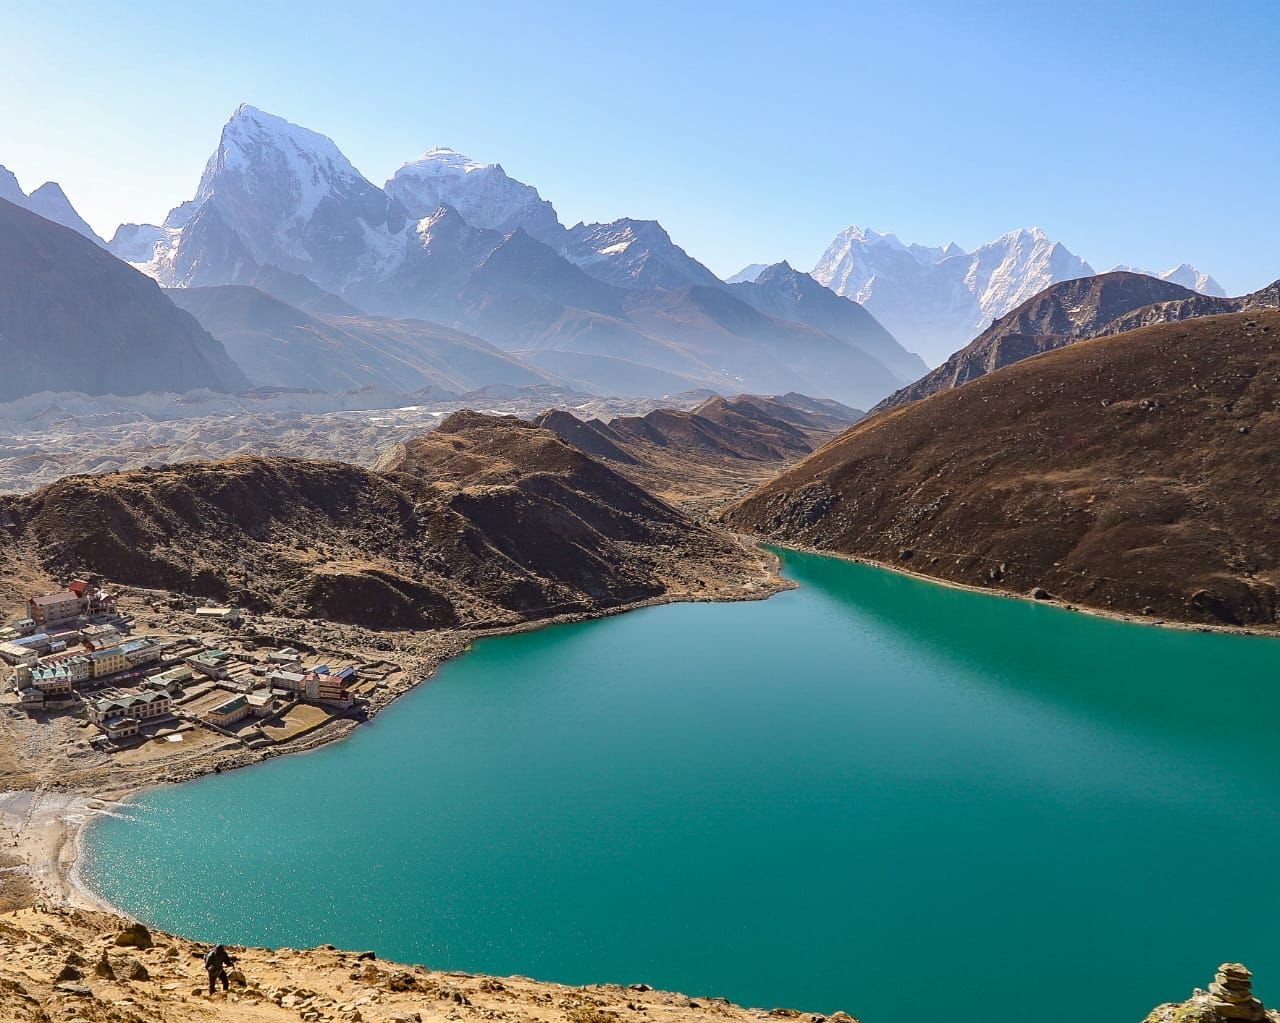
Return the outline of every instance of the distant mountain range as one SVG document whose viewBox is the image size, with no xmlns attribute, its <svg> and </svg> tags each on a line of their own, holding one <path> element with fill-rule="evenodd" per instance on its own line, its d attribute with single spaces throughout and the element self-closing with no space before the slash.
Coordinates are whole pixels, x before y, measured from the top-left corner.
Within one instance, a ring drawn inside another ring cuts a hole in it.
<svg viewBox="0 0 1280 1023">
<path fill-rule="evenodd" d="M 813 271 L 814 278 L 840 295 L 854 299 L 875 315 L 903 345 L 919 354 L 932 365 L 939 364 L 987 328 L 991 323 L 1052 284 L 1095 275 L 1093 267 L 1037 228 L 1017 230 L 967 253 L 958 246 L 933 247 L 902 243 L 896 236 L 854 226 L 846 229 L 833 240 Z M 1210 294 L 1224 294 L 1215 280 L 1186 264 L 1155 276 Z"/>
<path fill-rule="evenodd" d="M 755 283 L 730 287 L 681 249 L 657 222 L 627 219 L 565 228 L 536 189 L 510 178 L 500 166 L 479 164 L 449 149 L 434 149 L 399 169 L 382 189 L 365 179 L 328 138 L 244 105 L 228 121 L 192 200 L 173 209 L 162 225 L 122 225 L 109 249 L 172 289 L 248 285 L 293 306 L 304 300 L 326 306 L 301 313 L 419 319 L 490 342 L 535 369 L 585 391 L 607 394 L 657 394 L 706 386 L 722 393 L 800 391 L 866 407 L 920 374 L 926 368 L 856 303 L 837 297 L 788 267 Z M 260 329 L 245 322 L 242 309 L 238 330 Z M 323 294 L 308 294 L 299 279 Z"/>
<path fill-rule="evenodd" d="M 675 243 L 660 223 L 630 218 L 566 227 L 536 188 L 447 148 L 436 148 L 405 164 L 380 188 L 364 177 L 329 138 L 244 104 L 226 122 L 192 199 L 173 209 L 161 225 L 121 224 L 108 244 L 96 236 L 54 182 L 25 195 L 13 174 L 0 167 L 0 197 L 79 233 L 158 281 L 228 349 L 253 384 L 316 388 L 369 387 L 382 392 L 396 380 L 410 389 L 450 394 L 483 386 L 545 386 L 636 398 L 705 388 L 721 393 L 798 391 L 868 408 L 917 380 L 1001 316 L 1056 282 L 1094 276 L 1091 266 L 1036 229 L 1019 230 L 973 251 L 904 244 L 892 235 L 851 227 L 836 238 L 811 276 L 785 263 L 753 264 L 724 282 Z M 1215 280 L 1184 264 L 1157 276 L 1173 284 L 1222 295 Z"/>
<path fill-rule="evenodd" d="M 256 385 L 338 392 L 370 387 L 390 397 L 428 390 L 437 398 L 456 396 L 493 383 L 521 386 L 555 383 L 554 377 L 527 365 L 478 338 L 419 320 L 304 312 L 257 289 L 242 284 L 169 290 L 169 297 L 223 343 L 231 357 Z"/>
</svg>

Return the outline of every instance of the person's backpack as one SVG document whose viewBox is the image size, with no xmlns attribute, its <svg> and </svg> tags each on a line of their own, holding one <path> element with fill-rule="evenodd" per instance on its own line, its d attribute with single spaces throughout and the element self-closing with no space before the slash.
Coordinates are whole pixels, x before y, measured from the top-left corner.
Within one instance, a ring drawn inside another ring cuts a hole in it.
<svg viewBox="0 0 1280 1023">
<path fill-rule="evenodd" d="M 219 955 L 220 947 L 215 947 L 208 952 L 204 958 L 204 965 L 206 970 L 210 971 L 215 969 L 222 964 L 222 956 Z"/>
</svg>

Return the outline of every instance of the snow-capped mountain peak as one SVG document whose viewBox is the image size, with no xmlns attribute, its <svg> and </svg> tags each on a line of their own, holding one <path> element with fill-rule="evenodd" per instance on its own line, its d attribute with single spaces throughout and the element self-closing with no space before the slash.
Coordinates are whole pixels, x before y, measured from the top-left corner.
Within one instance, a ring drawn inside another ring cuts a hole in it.
<svg viewBox="0 0 1280 1023">
<path fill-rule="evenodd" d="M 837 235 L 812 273 L 819 282 L 865 305 L 905 345 L 936 365 L 973 338 L 993 320 L 1050 284 L 1094 273 L 1089 265 L 1049 238 L 1044 230 L 1035 226 L 1014 230 L 969 253 L 953 243 L 940 247 L 904 243 L 895 236 L 853 226 Z"/>
<path fill-rule="evenodd" d="M 771 264 L 757 263 L 752 263 L 743 268 L 742 270 L 726 279 L 725 284 L 751 283 L 755 282 L 760 275 Z"/>
<path fill-rule="evenodd" d="M 268 198 L 281 214 L 287 212 L 302 219 L 309 218 L 326 197 L 335 196 L 342 198 L 367 194 L 373 188 L 329 138 L 243 103 L 223 128 L 218 148 L 207 164 L 195 197 L 197 204 L 209 199 L 220 189 L 244 190 L 247 198 Z"/>
<path fill-rule="evenodd" d="M 448 147 L 432 147 L 415 160 L 404 164 L 397 172 L 397 176 L 404 174 L 439 176 L 457 176 L 484 170 L 498 165 L 489 165 L 478 162 Z"/>
<path fill-rule="evenodd" d="M 542 198 L 536 189 L 508 176 L 500 165 L 480 163 L 447 147 L 434 147 L 414 161 L 402 165 L 385 185 L 385 192 L 400 201 L 413 219 L 429 216 L 442 205 L 453 207 L 472 227 L 496 230 L 506 234 L 521 227 L 533 237 L 552 244 L 564 232 L 553 206 Z"/>
<path fill-rule="evenodd" d="M 1113 267 L 1111 271 L 1125 271 L 1144 274 L 1188 288 L 1208 296 L 1219 297 L 1226 297 L 1226 292 L 1217 280 L 1188 263 L 1183 263 L 1170 269 L 1160 272 L 1120 264 Z"/>
<path fill-rule="evenodd" d="M 194 199 L 172 210 L 161 229 L 137 224 L 113 240 L 113 250 L 168 285 L 237 283 L 252 277 L 258 267 L 270 266 L 304 275 L 327 287 L 340 287 L 354 275 L 385 271 L 403 257 L 406 219 L 402 208 L 365 179 L 328 137 L 243 103 L 223 127 L 217 148 L 208 161 Z M 136 259 L 150 242 L 150 259 Z"/>
<path fill-rule="evenodd" d="M 596 278 L 626 288 L 650 288 L 669 290 L 692 284 L 718 287 L 721 283 L 713 273 L 673 242 L 669 234 L 658 221 L 623 218 L 607 224 L 578 224 L 566 231 L 560 249 L 561 254 Z"/>
</svg>

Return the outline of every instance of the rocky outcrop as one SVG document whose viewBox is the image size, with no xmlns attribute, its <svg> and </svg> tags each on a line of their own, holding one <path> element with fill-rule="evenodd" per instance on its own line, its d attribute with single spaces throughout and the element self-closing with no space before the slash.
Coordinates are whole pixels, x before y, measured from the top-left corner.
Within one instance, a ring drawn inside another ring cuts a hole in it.
<svg viewBox="0 0 1280 1023">
<path fill-rule="evenodd" d="M 0 917 L 0 1021 L 82 1020 L 91 1023 L 191 1023 L 194 1019 L 238 1023 L 420 1023 L 425 1020 L 476 1023 L 518 1019 L 546 1023 L 613 1023 L 634 1018 L 653 1023 L 758 1023 L 765 1018 L 858 1023 L 842 1010 L 823 1017 L 790 1009 L 747 1009 L 717 997 L 696 997 L 658 990 L 645 983 L 572 985 L 543 982 L 521 977 L 496 977 L 401 964 L 327 945 L 307 949 L 230 947 L 237 969 L 228 972 L 230 990 L 210 995 L 201 960 L 210 946 L 173 935 L 156 933 L 156 946 L 127 959 L 113 957 L 113 976 L 71 977 L 79 968 L 66 969 L 68 959 L 94 958 L 121 920 L 108 914 L 61 909 L 27 908 Z"/>
</svg>

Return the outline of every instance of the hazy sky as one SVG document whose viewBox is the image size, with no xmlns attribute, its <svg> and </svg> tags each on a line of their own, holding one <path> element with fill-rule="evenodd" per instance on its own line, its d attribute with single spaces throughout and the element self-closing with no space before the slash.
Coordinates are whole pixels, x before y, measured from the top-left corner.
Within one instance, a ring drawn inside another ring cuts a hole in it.
<svg viewBox="0 0 1280 1023">
<path fill-rule="evenodd" d="M 448 145 L 537 186 L 568 224 L 628 216 L 659 219 L 689 252 L 722 274 L 783 257 L 808 270 L 834 235 L 850 223 L 894 231 L 906 240 L 974 246 L 1016 227 L 1038 225 L 1101 270 L 1121 262 L 1160 269 L 1187 260 L 1216 275 L 1231 294 L 1280 278 L 1280 61 L 1280 3 L 1266 2 L 942 2 L 592 2 L 306 3 L 226 0 L 200 4 L 0 1 L 0 159 L 28 190 L 56 178 L 91 225 L 108 237 L 120 221 L 156 221 L 192 191 L 224 121 L 242 100 L 330 136 L 376 185 L 431 144 Z"/>
</svg>

